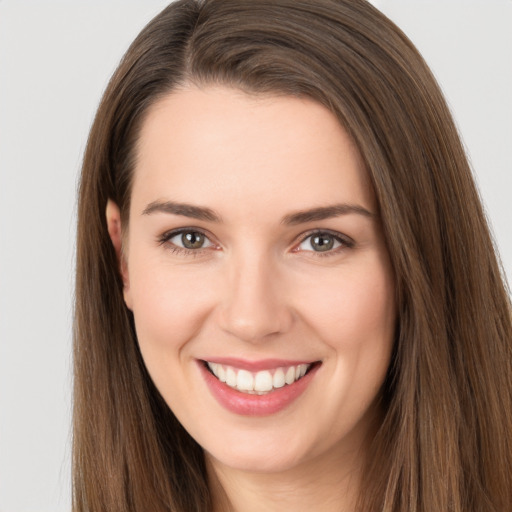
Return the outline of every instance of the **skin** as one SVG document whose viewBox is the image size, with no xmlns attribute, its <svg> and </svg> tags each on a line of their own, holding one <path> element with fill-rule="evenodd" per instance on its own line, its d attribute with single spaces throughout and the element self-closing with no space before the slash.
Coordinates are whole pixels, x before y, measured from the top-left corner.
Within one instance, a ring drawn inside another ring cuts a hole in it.
<svg viewBox="0 0 512 512">
<path fill-rule="evenodd" d="M 107 210 L 108 228 L 121 262 L 126 305 L 133 311 L 141 352 L 153 381 L 182 424 L 204 449 L 216 510 L 352 510 L 369 437 L 379 419 L 377 397 L 390 362 L 396 319 L 393 276 L 379 222 L 375 200 L 361 157 L 348 135 L 329 111 L 311 100 L 288 97 L 251 96 L 230 88 L 189 86 L 172 93 L 151 108 L 140 132 L 128 228 L 122 230 L 118 208 L 110 201 Z M 322 362 L 302 396 L 275 414 L 259 417 L 240 416 L 223 408 L 213 397 L 201 376 L 197 361 L 216 357 L 234 357 L 252 361 L 271 358 Z M 209 208 L 221 218 L 220 222 L 147 209 L 154 202 L 171 201 Z M 340 204 L 356 206 L 370 213 L 352 212 L 289 224 L 282 220 L 296 212 Z M 168 234 L 179 227 L 207 235 L 203 249 L 178 250 L 182 237 Z M 335 242 L 333 249 L 319 253 L 309 234 L 328 230 L 327 240 Z"/>
</svg>

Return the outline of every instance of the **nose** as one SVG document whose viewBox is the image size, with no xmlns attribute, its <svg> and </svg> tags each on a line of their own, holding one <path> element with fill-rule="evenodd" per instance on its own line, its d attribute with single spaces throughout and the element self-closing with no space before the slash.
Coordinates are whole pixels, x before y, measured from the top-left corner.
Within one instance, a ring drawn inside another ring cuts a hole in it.
<svg viewBox="0 0 512 512">
<path fill-rule="evenodd" d="M 286 332 L 290 329 L 293 321 L 293 314 L 287 299 L 286 288 L 276 264 L 269 258 L 253 256 L 245 258 L 230 266 L 218 317 L 221 329 L 241 340 L 253 343 L 257 343 Z"/>
</svg>

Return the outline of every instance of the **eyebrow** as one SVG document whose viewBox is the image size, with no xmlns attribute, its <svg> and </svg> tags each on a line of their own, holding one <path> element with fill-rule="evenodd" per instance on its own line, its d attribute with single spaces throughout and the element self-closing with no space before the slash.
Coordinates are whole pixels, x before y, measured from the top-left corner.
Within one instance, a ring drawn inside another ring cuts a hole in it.
<svg viewBox="0 0 512 512">
<path fill-rule="evenodd" d="M 323 220 L 349 214 L 356 214 L 371 218 L 376 215 L 360 205 L 346 204 L 344 203 L 298 211 L 287 215 L 280 222 L 286 225 L 294 225 Z M 144 215 L 149 215 L 155 213 L 164 213 L 182 216 L 215 223 L 222 223 L 222 217 L 210 208 L 183 203 L 179 203 L 171 201 L 153 201 L 146 206 L 142 213 Z"/>
<path fill-rule="evenodd" d="M 371 218 L 375 217 L 375 214 L 360 205 L 347 204 L 343 203 L 324 207 L 320 207 L 296 212 L 287 215 L 283 218 L 282 223 L 288 225 L 294 225 L 323 220 L 349 214 L 356 214 Z"/>
<path fill-rule="evenodd" d="M 222 222 L 221 217 L 210 208 L 197 206 L 186 203 L 178 203 L 170 201 L 154 201 L 147 205 L 147 206 L 142 213 L 144 215 L 149 215 L 157 212 L 178 215 L 192 218 L 205 221 L 218 223 Z"/>
</svg>

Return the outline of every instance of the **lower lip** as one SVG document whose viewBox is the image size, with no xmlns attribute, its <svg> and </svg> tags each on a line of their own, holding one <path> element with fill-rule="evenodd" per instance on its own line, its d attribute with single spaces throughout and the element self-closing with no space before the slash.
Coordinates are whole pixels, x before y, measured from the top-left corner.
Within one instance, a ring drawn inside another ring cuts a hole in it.
<svg viewBox="0 0 512 512">
<path fill-rule="evenodd" d="M 312 380 L 316 372 L 320 365 L 316 365 L 303 377 L 291 384 L 282 387 L 263 395 L 249 394 L 240 392 L 217 379 L 205 366 L 204 361 L 198 361 L 200 370 L 207 385 L 213 395 L 221 405 L 229 411 L 239 415 L 250 416 L 264 416 L 274 414 L 284 409 L 293 403 L 306 389 Z"/>
</svg>

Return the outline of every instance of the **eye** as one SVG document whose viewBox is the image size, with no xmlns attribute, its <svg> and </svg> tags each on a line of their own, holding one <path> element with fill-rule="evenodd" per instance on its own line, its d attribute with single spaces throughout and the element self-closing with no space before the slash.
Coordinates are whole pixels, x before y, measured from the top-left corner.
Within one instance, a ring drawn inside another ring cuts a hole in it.
<svg viewBox="0 0 512 512">
<path fill-rule="evenodd" d="M 202 248 L 211 244 L 204 234 L 197 232 L 185 232 L 173 238 L 179 239 L 173 243 L 174 243 L 188 249 L 198 249 Z M 177 243 L 179 240 L 180 243 Z"/>
<path fill-rule="evenodd" d="M 296 250 L 303 251 L 307 251 L 321 253 L 336 252 L 337 249 L 344 247 L 353 247 L 353 242 L 346 239 L 341 235 L 327 232 L 315 232 L 303 239 L 301 243 L 297 246 Z"/>
<path fill-rule="evenodd" d="M 165 244 L 171 244 L 175 249 L 179 249 L 195 251 L 215 246 L 204 233 L 191 229 L 186 230 L 182 230 L 170 232 L 163 235 L 160 240 L 160 243 Z"/>
</svg>

